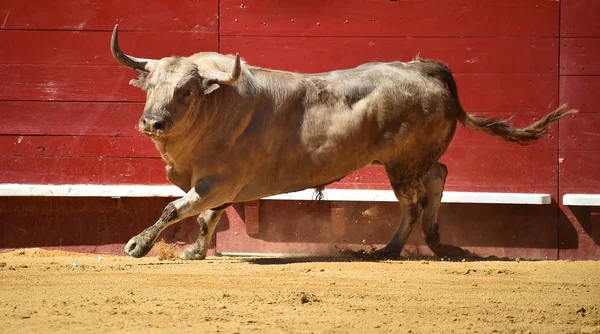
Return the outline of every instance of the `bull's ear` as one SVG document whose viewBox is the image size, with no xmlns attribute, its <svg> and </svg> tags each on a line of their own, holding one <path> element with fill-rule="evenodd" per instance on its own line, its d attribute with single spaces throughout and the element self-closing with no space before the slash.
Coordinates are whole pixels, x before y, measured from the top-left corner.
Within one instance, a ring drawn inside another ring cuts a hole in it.
<svg viewBox="0 0 600 334">
<path fill-rule="evenodd" d="M 220 85 L 233 85 L 239 78 L 241 74 L 241 60 L 240 55 L 236 54 L 234 65 L 231 73 L 227 73 L 216 70 L 212 70 L 207 74 L 207 78 L 202 80 L 202 85 L 205 95 L 210 93 L 214 91 L 220 87 Z"/>
<path fill-rule="evenodd" d="M 139 73 L 139 77 L 131 80 L 130 79 L 129 84 L 133 86 L 141 89 L 145 89 L 146 79 L 147 81 L 148 74 L 147 72 L 139 71 L 135 71 Z"/>
<path fill-rule="evenodd" d="M 203 92 L 206 96 L 207 95 L 211 93 L 217 89 L 221 87 L 220 86 L 214 79 L 203 79 L 202 82 L 202 86 Z"/>
</svg>

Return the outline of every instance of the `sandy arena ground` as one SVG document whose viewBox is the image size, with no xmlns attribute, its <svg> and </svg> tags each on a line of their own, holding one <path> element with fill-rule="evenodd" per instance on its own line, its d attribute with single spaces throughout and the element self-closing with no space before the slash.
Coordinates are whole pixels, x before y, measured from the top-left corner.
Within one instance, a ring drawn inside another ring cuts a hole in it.
<svg viewBox="0 0 600 334">
<path fill-rule="evenodd" d="M 600 262 L 540 261 L 506 261 L 452 262 L 417 260 L 374 262 L 332 262 L 298 259 L 212 257 L 202 262 L 160 261 L 155 257 L 137 259 L 121 256 L 95 255 L 28 249 L 0 254 L 0 321 L 3 333 L 34 332 L 204 332 L 245 333 L 249 332 L 296 333 L 434 333 L 600 333 Z"/>
</svg>

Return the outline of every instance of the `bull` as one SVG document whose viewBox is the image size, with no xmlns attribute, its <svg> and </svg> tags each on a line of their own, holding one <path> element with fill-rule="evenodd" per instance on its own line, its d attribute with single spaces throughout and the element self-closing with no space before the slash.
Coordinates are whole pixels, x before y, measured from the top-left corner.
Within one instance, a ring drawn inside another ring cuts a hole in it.
<svg viewBox="0 0 600 334">
<path fill-rule="evenodd" d="M 409 62 L 370 62 L 354 68 L 315 74 L 303 74 L 250 66 L 237 56 L 203 52 L 186 57 L 169 57 L 156 60 L 132 57 L 124 53 L 118 43 L 118 26 L 114 27 L 111 40 L 111 52 L 119 63 L 136 71 L 140 75 L 129 83 L 147 92 L 146 102 L 138 129 L 152 139 L 165 162 L 167 178 L 187 194 L 166 206 L 157 222 L 129 240 L 124 251 L 137 259 L 149 252 L 161 231 L 183 219 L 197 215 L 200 232 L 196 243 L 178 255 L 183 260 L 204 260 L 215 228 L 225 208 L 233 203 L 255 200 L 268 196 L 311 188 L 320 189 L 367 165 L 383 165 L 401 209 L 400 223 L 389 243 L 374 253 L 379 258 L 398 258 L 416 221 L 420 220 L 427 245 L 437 256 L 453 256 L 466 254 L 462 248 L 440 243 L 437 216 L 448 169 L 438 161 L 451 142 L 458 123 L 467 128 L 479 130 L 507 141 L 523 144 L 531 143 L 548 132 L 550 124 L 578 112 L 562 106 L 524 128 L 514 128 L 505 121 L 466 113 L 461 106 L 455 81 L 449 68 L 437 61 L 417 59 Z"/>
</svg>

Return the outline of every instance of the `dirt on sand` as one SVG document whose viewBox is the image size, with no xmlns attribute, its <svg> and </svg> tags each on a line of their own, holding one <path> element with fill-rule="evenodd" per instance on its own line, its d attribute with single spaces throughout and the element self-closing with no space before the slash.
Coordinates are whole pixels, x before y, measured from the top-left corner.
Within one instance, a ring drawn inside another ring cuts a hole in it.
<svg viewBox="0 0 600 334">
<path fill-rule="evenodd" d="M 447 262 L 435 260 L 416 260 L 369 262 L 350 262 L 300 258 L 283 259 L 267 258 L 212 257 L 200 262 L 160 261 L 155 257 L 136 259 L 128 257 L 27 249 L 0 254 L 0 328 L 4 333 L 33 332 L 221 332 L 226 333 L 265 332 L 324 333 L 368 332 L 419 333 L 600 333 L 600 262 L 550 261 L 507 261 Z"/>
</svg>

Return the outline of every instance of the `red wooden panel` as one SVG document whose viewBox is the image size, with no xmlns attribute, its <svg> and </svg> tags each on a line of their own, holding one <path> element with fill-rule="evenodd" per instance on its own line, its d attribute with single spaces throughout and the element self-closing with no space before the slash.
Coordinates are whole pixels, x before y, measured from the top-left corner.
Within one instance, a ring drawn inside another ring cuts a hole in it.
<svg viewBox="0 0 600 334">
<path fill-rule="evenodd" d="M 166 178 L 164 160 L 157 158 L 132 158 L 72 157 L 53 157 L 49 158 L 31 157 L 0 156 L 0 164 L 3 168 L 0 178 L 0 183 L 20 183 L 63 184 L 77 183 L 102 184 L 170 184 Z"/>
<path fill-rule="evenodd" d="M 560 35 L 563 37 L 596 37 L 600 36 L 600 22 L 597 17 L 600 13 L 600 2 L 593 0 L 561 0 L 560 31 Z"/>
<path fill-rule="evenodd" d="M 161 159 L 143 158 L 81 157 L 52 157 L 42 158 L 38 156 L 11 156 L 1 155 L 0 162 L 5 167 L 0 178 L 0 183 L 82 183 L 107 184 L 118 183 L 163 184 L 167 183 L 164 170 L 165 163 Z M 556 156 L 553 150 L 516 151 L 511 153 L 520 158 L 509 160 L 511 154 L 496 150 L 465 151 L 457 154 L 451 151 L 441 160 L 449 166 L 450 172 L 447 184 L 454 189 L 466 190 L 512 191 L 526 187 L 528 192 L 535 191 L 556 185 Z M 336 188 L 390 189 L 386 175 L 381 167 L 367 167 L 330 186 Z"/>
<path fill-rule="evenodd" d="M 38 0 L 23 1 L 19 0 L 5 0 L 0 3 L 0 14 L 3 19 L 1 29 L 84 30 L 112 30 L 115 23 L 121 23 L 122 30 L 171 31 L 197 31 L 216 32 L 218 25 L 218 2 L 214 0 L 189 0 L 171 1 L 167 0 L 153 1 L 127 1 L 113 0 L 91 1 L 69 0 L 54 1 Z"/>
<path fill-rule="evenodd" d="M 476 75 L 459 73 L 501 73 L 530 72 L 555 73 L 557 57 L 556 39 L 537 39 L 533 40 L 511 39 L 507 40 L 495 39 L 455 39 L 385 39 L 347 38 L 285 38 L 241 37 L 222 37 L 221 51 L 225 53 L 240 53 L 249 63 L 254 65 L 293 71 L 314 72 L 351 67 L 367 61 L 383 61 L 399 59 L 411 60 L 417 52 L 422 51 L 422 56 L 438 58 L 448 62 L 455 73 L 463 106 L 469 111 L 509 111 L 507 112 L 545 110 L 548 104 L 555 106 L 558 99 L 556 95 L 558 82 L 556 75 Z M 509 56 L 497 49 L 496 41 L 502 49 L 516 49 L 514 56 Z M 526 58 L 523 62 L 513 62 L 517 58 Z M 536 55 L 529 59 L 528 54 Z M 472 62 L 476 58 L 481 62 Z"/>
<path fill-rule="evenodd" d="M 600 259 L 600 207 L 572 206 L 567 206 L 561 205 L 559 217 L 559 252 L 560 259 L 595 260 Z M 571 193 L 598 193 L 597 189 L 589 189 L 587 190 L 579 188 L 561 188 L 561 199 L 564 194 Z"/>
<path fill-rule="evenodd" d="M 555 149 L 530 149 L 526 150 L 514 149 L 497 150 L 493 149 L 485 149 L 455 148 L 451 147 L 440 160 L 448 166 L 449 174 L 447 181 L 448 185 L 466 186 L 476 188 L 489 185 L 496 186 L 505 186 L 508 192 L 512 187 L 529 187 L 530 192 L 546 187 L 558 185 L 557 175 L 558 159 Z"/>
<path fill-rule="evenodd" d="M 557 93 L 558 79 L 556 75 L 479 75 L 457 74 L 455 76 L 462 105 L 467 112 L 496 111 L 512 113 L 545 110 L 556 108 L 558 99 Z"/>
<path fill-rule="evenodd" d="M 66 250 L 89 252 L 106 252 L 122 255 L 125 243 L 133 236 L 157 220 L 163 209 L 173 199 L 165 198 L 84 198 L 62 197 L 3 197 L 0 203 L 0 224 L 3 232 L 0 236 L 0 248 L 45 247 L 54 247 Z M 183 249 L 186 245 L 194 242 L 198 234 L 198 225 L 194 219 L 187 219 L 170 227 L 160 234 L 160 239 L 164 238 L 166 242 L 175 242 Z M 211 246 L 214 255 L 214 237 Z"/>
<path fill-rule="evenodd" d="M 560 189 L 573 188 L 577 188 L 585 192 L 589 192 L 598 193 L 600 186 L 600 151 L 561 151 L 559 153 L 562 160 L 560 167 Z"/>
<path fill-rule="evenodd" d="M 142 91 L 128 85 L 129 80 L 135 76 L 133 71 L 126 68 L 116 67 L 60 66 L 26 66 L 1 66 L 6 89 L 0 91 L 0 100 L 71 101 L 123 101 L 140 102 L 146 97 Z M 557 100 L 557 77 L 553 75 L 510 75 L 484 74 L 480 75 L 466 74 L 457 74 L 456 77 L 463 106 L 468 111 L 499 111 L 506 112 L 544 110 L 550 103 L 553 107 Z"/>
<path fill-rule="evenodd" d="M 560 103 L 569 103 L 570 107 L 578 109 L 582 112 L 589 113 L 600 113 L 600 99 L 598 99 L 598 92 L 600 92 L 600 76 L 560 76 Z"/>
<path fill-rule="evenodd" d="M 5 30 L 0 32 L 0 43 L 3 47 L 3 51 L 0 55 L 0 64 L 74 64 L 85 65 L 90 64 L 119 66 L 112 56 L 109 46 L 111 32 L 67 31 L 49 31 Z M 157 59 L 173 55 L 186 56 L 202 51 L 217 51 L 218 37 L 216 33 L 182 32 L 124 32 L 119 34 L 119 43 L 126 53 L 140 57 Z"/>
<path fill-rule="evenodd" d="M 449 174 L 447 182 L 448 187 L 455 190 L 490 191 L 516 191 L 515 188 L 525 192 L 542 191 L 548 191 L 548 187 L 557 187 L 557 174 L 558 161 L 555 149 L 491 149 L 480 149 L 465 147 L 454 147 L 452 145 L 440 161 L 448 166 Z M 390 189 L 389 182 L 382 166 L 369 166 L 349 175 L 337 183 L 331 185 L 330 188 L 355 188 L 378 189 Z"/>
<path fill-rule="evenodd" d="M 371 0 L 294 1 L 256 0 L 243 1 L 223 0 L 221 4 L 221 17 L 220 30 L 222 35 L 305 36 L 457 36 L 465 37 L 500 36 L 554 37 L 558 35 L 558 2 L 537 0 L 527 1 L 458 0 L 449 2 L 409 0 L 405 1 Z"/>
<path fill-rule="evenodd" d="M 67 101 L 120 101 L 141 102 L 145 101 L 145 93 L 139 89 L 128 85 L 129 80 L 138 75 L 132 70 L 127 68 L 115 67 L 68 66 L 0 65 L 0 71 L 3 77 L 4 89 L 0 90 L 0 100 Z"/>
<path fill-rule="evenodd" d="M 533 39 L 519 38 L 464 38 L 362 38 L 308 37 L 245 37 L 223 36 L 221 40 L 221 52 L 233 54 L 238 53 L 254 65 L 303 72 L 319 72 L 354 67 L 366 62 L 375 61 L 410 61 L 418 54 L 423 58 L 437 59 L 449 65 L 455 73 L 509 73 L 548 74 L 557 72 L 557 52 L 558 41 L 554 38 Z"/>
<path fill-rule="evenodd" d="M 141 137 L 143 135 L 136 129 L 144 107 L 142 103 L 115 103 L 93 102 L 33 102 L 11 101 L 0 101 L 0 134 L 25 135 L 76 135 Z"/>
<path fill-rule="evenodd" d="M 566 150 L 589 151 L 600 151 L 600 113 L 578 113 L 565 120 L 561 121 L 560 126 L 560 150 Z"/>
<path fill-rule="evenodd" d="M 109 137 L 81 136 L 0 136 L 0 155 L 47 157 L 146 157 L 161 158 L 153 143 L 150 138 L 134 137 Z"/>
<path fill-rule="evenodd" d="M 261 210 L 260 233 L 251 237 L 247 236 L 243 209 L 238 204 L 226 210 L 226 220 L 220 223 L 221 230 L 217 233 L 217 252 L 297 253 L 337 254 L 348 246 L 358 250 L 363 241 L 370 245 L 381 247 L 390 240 L 399 222 L 401 214 L 397 203 L 373 203 L 349 202 L 344 204 L 347 224 L 352 227 L 346 229 L 343 235 L 335 235 L 331 220 L 330 207 L 328 202 L 301 202 L 261 201 Z M 493 255 L 526 258 L 548 258 L 555 259 L 557 255 L 557 208 L 555 204 L 546 206 L 516 205 L 448 204 L 443 204 L 440 211 L 440 233 L 442 242 L 463 247 L 483 256 Z M 419 229 L 416 225 L 408 240 L 405 255 L 410 255 L 408 251 L 421 251 L 416 254 L 431 254 Z"/>
<path fill-rule="evenodd" d="M 600 38 L 562 38 L 560 42 L 561 43 L 560 52 L 560 75 L 600 75 Z"/>
</svg>

